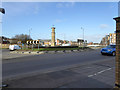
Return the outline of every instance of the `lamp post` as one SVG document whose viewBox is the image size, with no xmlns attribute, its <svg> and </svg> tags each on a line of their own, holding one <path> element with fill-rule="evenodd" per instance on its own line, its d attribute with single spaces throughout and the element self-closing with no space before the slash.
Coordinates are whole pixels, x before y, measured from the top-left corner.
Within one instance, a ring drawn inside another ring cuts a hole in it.
<svg viewBox="0 0 120 90">
<path fill-rule="evenodd" d="M 81 28 L 83 31 L 83 49 L 85 45 L 84 44 L 84 28 L 81 27 Z"/>
</svg>

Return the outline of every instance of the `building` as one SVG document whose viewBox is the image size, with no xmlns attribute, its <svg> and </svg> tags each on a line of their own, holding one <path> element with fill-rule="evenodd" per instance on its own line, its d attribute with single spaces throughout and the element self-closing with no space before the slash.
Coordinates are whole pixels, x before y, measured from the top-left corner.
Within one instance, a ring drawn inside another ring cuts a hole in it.
<svg viewBox="0 0 120 90">
<path fill-rule="evenodd" d="M 12 44 L 17 44 L 18 40 L 16 39 L 10 39 L 6 37 L 2 36 L 0 38 L 0 48 L 9 48 L 9 45 Z"/>
<path fill-rule="evenodd" d="M 45 39 L 47 40 L 41 40 L 43 41 L 43 45 L 46 46 L 51 46 L 51 40 L 49 39 Z"/>
<path fill-rule="evenodd" d="M 56 40 L 56 44 L 57 46 L 61 46 L 64 42 L 63 40 L 57 39 Z"/>
<path fill-rule="evenodd" d="M 111 34 L 104 36 L 106 37 L 103 37 L 100 43 L 101 45 L 105 45 L 106 46 L 112 44 L 116 44 L 116 33 L 109 33 Z"/>
<path fill-rule="evenodd" d="M 78 46 L 78 42 L 76 41 L 70 41 L 69 44 L 70 42 L 71 46 Z"/>
<path fill-rule="evenodd" d="M 11 43 L 7 40 L 10 39 L 3 36 L 1 37 L 0 38 L 0 43 L 3 44 L 8 44 Z"/>
<path fill-rule="evenodd" d="M 86 45 L 93 45 L 93 42 L 90 42 Z"/>
<path fill-rule="evenodd" d="M 7 40 L 11 43 L 9 44 L 17 44 L 18 40 L 19 39 L 9 39 Z"/>
<path fill-rule="evenodd" d="M 116 33 L 111 33 L 109 34 L 110 44 L 116 44 Z"/>
<path fill-rule="evenodd" d="M 106 46 L 110 44 L 109 39 L 110 39 L 109 35 L 105 35 L 107 36 L 103 37 L 100 43 L 100 45 Z"/>
<path fill-rule="evenodd" d="M 52 27 L 51 40 L 51 46 L 53 46 L 54 48 L 55 44 L 55 27 Z"/>
<path fill-rule="evenodd" d="M 89 42 L 87 45 L 87 47 L 99 47 L 101 45 L 98 43 Z"/>
<path fill-rule="evenodd" d="M 81 47 L 84 45 L 84 40 L 82 39 L 77 39 L 78 46 Z"/>
</svg>

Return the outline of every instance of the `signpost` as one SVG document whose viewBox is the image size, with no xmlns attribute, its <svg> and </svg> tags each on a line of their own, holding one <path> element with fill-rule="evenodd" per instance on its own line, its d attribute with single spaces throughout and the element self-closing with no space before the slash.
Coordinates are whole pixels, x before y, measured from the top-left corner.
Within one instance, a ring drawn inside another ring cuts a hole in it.
<svg viewBox="0 0 120 90">
<path fill-rule="evenodd" d="M 4 14 L 5 14 L 5 9 L 4 8 L 0 8 L 0 12 Z M 0 88 L 5 87 L 9 86 L 7 85 L 9 84 L 2 84 L 0 87 Z M 1 81 L 0 83 L 1 85 Z"/>
</svg>

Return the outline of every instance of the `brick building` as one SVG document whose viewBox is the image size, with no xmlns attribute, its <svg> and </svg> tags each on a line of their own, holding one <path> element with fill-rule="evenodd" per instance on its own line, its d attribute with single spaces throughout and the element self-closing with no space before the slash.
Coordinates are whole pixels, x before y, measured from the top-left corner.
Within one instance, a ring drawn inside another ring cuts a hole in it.
<svg viewBox="0 0 120 90">
<path fill-rule="evenodd" d="M 111 33 L 110 32 L 109 37 L 110 44 L 116 44 L 116 33 Z"/>
</svg>

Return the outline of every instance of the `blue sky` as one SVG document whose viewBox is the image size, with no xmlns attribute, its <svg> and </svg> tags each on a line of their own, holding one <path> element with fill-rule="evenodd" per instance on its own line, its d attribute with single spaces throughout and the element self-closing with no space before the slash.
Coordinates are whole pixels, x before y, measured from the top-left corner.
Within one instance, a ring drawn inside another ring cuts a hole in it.
<svg viewBox="0 0 120 90">
<path fill-rule="evenodd" d="M 6 9 L 6 14 L 4 15 L 2 15 L 2 35 L 10 38 L 17 34 L 29 34 L 29 29 L 31 29 L 31 37 L 34 39 L 51 39 L 51 29 L 52 25 L 55 25 L 56 29 L 56 38 L 70 40 L 77 40 L 77 38 L 83 38 L 83 32 L 81 28 L 81 27 L 84 28 L 85 38 L 89 42 L 93 41 L 94 42 L 100 42 L 101 38 L 107 34 L 112 33 L 115 31 L 115 22 L 113 19 L 113 18 L 118 16 L 118 3 L 116 2 L 15 2 L 5 2 L 1 5 Z"/>
</svg>

